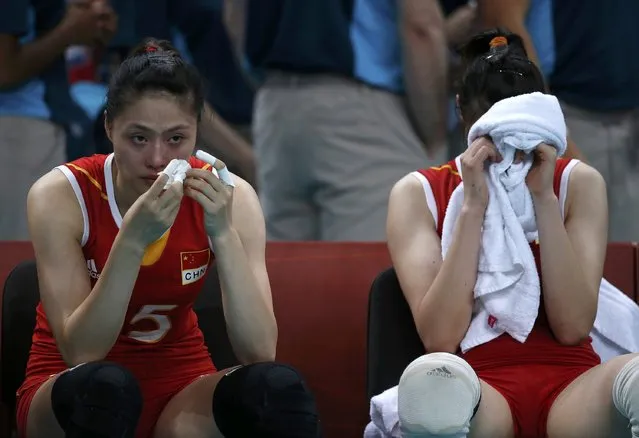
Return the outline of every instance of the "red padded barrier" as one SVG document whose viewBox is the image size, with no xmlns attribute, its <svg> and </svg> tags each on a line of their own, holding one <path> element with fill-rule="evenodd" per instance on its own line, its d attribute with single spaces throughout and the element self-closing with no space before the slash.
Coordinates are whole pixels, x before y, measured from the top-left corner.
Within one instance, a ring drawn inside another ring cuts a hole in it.
<svg viewBox="0 0 639 438">
<path fill-rule="evenodd" d="M 636 276 L 637 264 L 637 245 L 632 243 L 609 243 L 607 251 L 607 255 L 604 267 L 604 276 L 608 281 L 621 290 L 634 300 L 636 299 L 637 291 L 637 280 Z"/>
<path fill-rule="evenodd" d="M 368 292 L 374 277 L 382 270 L 391 265 L 385 243 L 313 243 L 269 243 L 267 247 L 267 261 L 279 329 L 278 360 L 294 365 L 303 373 L 316 394 L 327 438 L 360 438 L 368 418 L 368 402 L 365 395 L 366 323 Z M 609 244 L 605 270 L 606 278 L 629 295 L 636 299 L 636 286 L 639 279 L 639 250 L 636 245 L 621 243 Z M 12 243 L 0 242 L 0 285 L 14 266 L 24 260 L 33 258 L 31 244 L 23 242 Z"/>
<path fill-rule="evenodd" d="M 367 304 L 370 285 L 380 271 L 390 266 L 390 261 L 385 244 L 296 243 L 286 244 L 270 244 L 268 250 L 268 266 L 279 329 L 278 360 L 294 365 L 304 374 L 316 395 L 326 438 L 361 438 L 368 419 L 368 402 L 366 398 L 365 379 Z"/>
</svg>

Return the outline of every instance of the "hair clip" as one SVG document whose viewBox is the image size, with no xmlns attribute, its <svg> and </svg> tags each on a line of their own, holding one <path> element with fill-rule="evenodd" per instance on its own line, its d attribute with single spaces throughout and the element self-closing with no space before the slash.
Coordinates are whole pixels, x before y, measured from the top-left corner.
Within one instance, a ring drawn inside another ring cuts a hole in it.
<svg viewBox="0 0 639 438">
<path fill-rule="evenodd" d="M 511 69 L 500 69 L 499 68 L 498 73 L 506 73 L 513 74 L 517 75 L 521 77 L 524 77 L 524 74 L 521 72 Z"/>
<path fill-rule="evenodd" d="M 145 52 L 148 53 L 157 52 L 157 47 L 153 46 L 148 46 L 145 48 Z"/>
</svg>

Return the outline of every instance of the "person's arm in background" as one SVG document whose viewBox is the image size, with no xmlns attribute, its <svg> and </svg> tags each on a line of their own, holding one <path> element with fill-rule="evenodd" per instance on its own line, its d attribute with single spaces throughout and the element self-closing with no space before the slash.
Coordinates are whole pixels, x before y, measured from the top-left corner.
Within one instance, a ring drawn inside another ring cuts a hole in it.
<svg viewBox="0 0 639 438">
<path fill-rule="evenodd" d="M 198 133 L 200 146 L 226 163 L 228 167 L 256 188 L 255 169 L 256 164 L 253 149 L 240 134 L 239 134 L 218 115 L 209 104 L 206 104 L 204 113 L 200 122 Z"/>
<path fill-rule="evenodd" d="M 486 28 L 497 27 L 502 27 L 520 36 L 521 37 L 529 59 L 541 70 L 540 60 L 530 34 L 525 23 L 531 0 L 478 0 L 478 9 L 482 27 Z M 568 139 L 568 146 L 564 158 L 574 158 L 585 161 L 583 156 L 569 136 Z M 552 22 L 547 25 L 552 26 Z"/>
<path fill-rule="evenodd" d="M 427 151 L 433 153 L 446 146 L 447 131 L 448 97 L 447 79 L 448 71 L 448 52 L 446 36 L 445 21 L 437 0 L 399 0 L 400 15 L 399 24 L 403 48 L 404 70 L 404 78 L 409 109 L 414 127 L 419 137 L 423 142 Z"/>
<path fill-rule="evenodd" d="M 241 61 L 243 54 L 244 41 L 245 33 L 247 0 L 224 0 L 223 5 L 223 19 L 225 27 L 231 41 L 236 58 Z"/>
<path fill-rule="evenodd" d="M 248 0 L 224 0 L 223 7 L 223 20 L 226 31 L 230 40 L 235 59 L 246 81 L 255 89 L 259 88 L 259 81 L 246 70 L 244 51 L 247 6 Z"/>
<path fill-rule="evenodd" d="M 27 34 L 30 0 L 12 0 L 4 3 L 5 7 L 0 15 L 0 89 L 6 89 L 17 85 L 39 74 L 45 69 L 57 58 L 62 55 L 67 47 L 72 44 L 89 45 L 105 43 L 111 37 L 115 30 L 117 18 L 107 3 L 102 1 L 76 0 L 68 5 L 66 14 L 61 22 L 49 33 L 29 43 L 21 44 L 19 40 L 19 35 Z"/>
<path fill-rule="evenodd" d="M 459 7 L 446 16 L 445 26 L 446 28 L 446 37 L 450 53 L 449 61 L 448 82 L 449 91 L 455 92 L 457 88 L 457 83 L 463 72 L 463 67 L 456 53 L 457 48 L 466 42 L 476 33 L 478 26 L 478 18 L 476 2 L 471 2 Z"/>
<path fill-rule="evenodd" d="M 459 7 L 446 16 L 445 22 L 446 36 L 449 48 L 453 51 L 462 44 L 469 40 L 477 30 L 478 26 L 478 18 L 476 2 L 471 2 Z"/>
</svg>

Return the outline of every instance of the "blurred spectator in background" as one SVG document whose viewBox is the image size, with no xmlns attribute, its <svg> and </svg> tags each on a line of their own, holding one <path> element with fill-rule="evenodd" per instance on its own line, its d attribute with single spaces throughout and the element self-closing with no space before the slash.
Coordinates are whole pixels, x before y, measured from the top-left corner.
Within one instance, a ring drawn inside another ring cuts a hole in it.
<svg viewBox="0 0 639 438">
<path fill-rule="evenodd" d="M 441 160 L 446 152 L 447 53 L 444 22 L 438 0 L 307 0 L 303 1 L 263 0 L 226 0 L 226 17 L 230 34 L 241 60 L 261 86 L 256 98 L 253 122 L 253 135 L 258 165 L 258 182 L 262 204 L 266 216 L 268 237 L 273 240 L 385 240 L 385 222 L 389 192 L 394 183 L 408 172 Z"/>
<path fill-rule="evenodd" d="M 65 49 L 73 45 L 98 46 L 105 45 L 117 27 L 117 18 L 106 0 L 74 0 L 67 5 L 64 0 L 9 0 L 2 2 L 0 17 L 0 176 L 0 240 L 29 240 L 26 211 L 27 193 L 34 181 L 57 165 L 91 152 L 90 120 L 70 96 L 64 56 Z"/>
<path fill-rule="evenodd" d="M 624 0 L 597 1 L 593 0 L 556 0 L 554 4 L 554 26 L 556 57 L 554 69 L 550 77 L 550 89 L 561 101 L 570 135 L 591 165 L 599 171 L 607 182 L 610 216 L 610 241 L 639 241 L 639 175 L 637 157 L 639 146 L 639 33 L 639 2 Z"/>
<path fill-rule="evenodd" d="M 124 17 L 111 48 L 118 56 L 111 59 L 111 70 L 121 62 L 131 48 L 147 37 L 172 40 L 185 58 L 196 66 L 206 81 L 208 87 L 207 104 L 198 131 L 198 147 L 207 150 L 224 161 L 231 170 L 255 186 L 255 158 L 250 142 L 250 127 L 252 114 L 253 92 L 235 61 L 228 36 L 224 27 L 222 17 L 222 0 L 111 0 L 117 13 Z M 103 110 L 101 106 L 95 125 L 95 135 L 101 153 L 109 153 L 113 150 L 104 130 Z"/>
</svg>

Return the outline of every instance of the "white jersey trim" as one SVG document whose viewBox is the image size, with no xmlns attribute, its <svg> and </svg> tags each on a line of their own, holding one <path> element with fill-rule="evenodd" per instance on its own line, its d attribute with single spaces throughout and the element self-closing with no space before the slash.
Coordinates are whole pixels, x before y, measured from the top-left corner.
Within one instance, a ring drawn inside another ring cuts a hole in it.
<svg viewBox="0 0 639 438">
<path fill-rule="evenodd" d="M 437 228 L 439 217 L 438 219 L 438 214 L 437 205 L 432 188 L 427 178 L 421 173 L 416 171 L 410 173 L 410 175 L 414 176 L 422 185 L 425 194 L 427 206 L 430 211 Z"/>
<path fill-rule="evenodd" d="M 112 169 L 113 153 L 110 153 L 106 159 L 104 165 L 104 175 L 108 202 L 110 209 L 112 217 L 118 229 L 122 227 L 121 226 L 123 219 L 116 202 L 114 191 L 113 176 Z"/>
<path fill-rule="evenodd" d="M 81 242 L 83 248 L 86 244 L 89 238 L 90 226 L 88 212 L 82 191 L 76 177 L 70 169 L 65 165 L 61 165 L 54 168 L 61 171 L 65 176 L 69 182 L 75 194 L 77 200 L 80 206 L 83 218 L 83 232 Z"/>
<path fill-rule="evenodd" d="M 568 186 L 571 173 L 575 166 L 580 163 L 580 160 L 575 159 L 571 159 L 567 166 L 563 169 L 560 181 L 559 194 L 559 200 L 561 216 L 565 221 L 565 207 L 568 191 Z M 437 205 L 432 188 L 427 178 L 420 172 L 415 171 L 410 174 L 419 180 L 422 185 L 424 191 L 427 204 L 435 222 L 435 226 L 437 227 L 438 221 Z M 460 176 L 461 178 L 461 169 L 460 156 L 455 159 Z"/>
<path fill-rule="evenodd" d="M 560 179 L 559 196 L 560 209 L 561 215 L 563 220 L 565 220 L 565 207 L 568 191 L 568 186 L 571 173 L 575 166 L 580 163 L 580 160 L 575 159 L 571 159 L 563 171 Z"/>
</svg>

